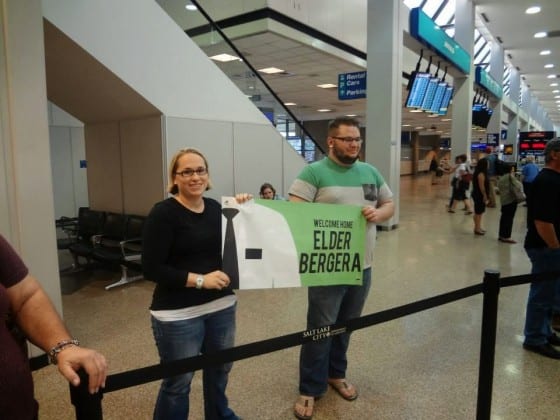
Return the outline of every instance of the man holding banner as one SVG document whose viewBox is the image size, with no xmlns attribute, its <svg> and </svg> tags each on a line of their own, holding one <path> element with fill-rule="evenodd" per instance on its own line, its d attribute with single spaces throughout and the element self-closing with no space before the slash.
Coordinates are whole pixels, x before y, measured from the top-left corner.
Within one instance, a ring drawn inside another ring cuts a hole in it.
<svg viewBox="0 0 560 420">
<path fill-rule="evenodd" d="M 294 406 L 294 415 L 300 419 L 312 419 L 314 400 L 325 394 L 329 385 L 345 399 L 351 401 L 357 398 L 358 390 L 346 380 L 347 359 L 346 354 L 349 343 L 349 333 L 330 330 L 327 326 L 355 318 L 360 317 L 371 283 L 371 266 L 376 235 L 376 224 L 387 220 L 392 217 L 394 210 L 391 191 L 382 176 L 376 168 L 366 163 L 357 161 L 362 143 L 358 121 L 348 117 L 341 117 L 329 122 L 327 142 L 329 148 L 328 157 L 307 166 L 296 179 L 289 190 L 290 201 L 354 205 L 362 206 L 362 213 L 367 222 L 366 227 L 366 238 L 362 279 L 362 285 L 334 285 L 331 278 L 327 283 L 332 285 L 308 287 L 307 333 L 317 335 L 318 339 L 302 345 L 300 357 L 300 380 L 299 387 L 300 395 Z"/>
</svg>

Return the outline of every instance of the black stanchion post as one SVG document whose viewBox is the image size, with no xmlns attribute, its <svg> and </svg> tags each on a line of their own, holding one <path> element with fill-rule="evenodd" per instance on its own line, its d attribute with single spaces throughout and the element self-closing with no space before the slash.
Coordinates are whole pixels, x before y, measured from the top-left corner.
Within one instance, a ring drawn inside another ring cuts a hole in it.
<svg viewBox="0 0 560 420">
<path fill-rule="evenodd" d="M 77 372 L 80 377 L 80 385 L 76 387 L 70 384 L 70 391 L 71 403 L 75 406 L 76 420 L 102 420 L 103 418 L 101 401 L 103 397 L 102 390 L 95 394 L 90 394 L 88 390 L 88 376 L 85 370 L 81 369 Z"/>
<path fill-rule="evenodd" d="M 500 272 L 492 270 L 485 270 L 483 284 L 483 304 L 480 353 L 479 364 L 479 376 L 476 420 L 489 420 L 491 412 L 492 391 L 496 336 L 497 316 Z"/>
</svg>

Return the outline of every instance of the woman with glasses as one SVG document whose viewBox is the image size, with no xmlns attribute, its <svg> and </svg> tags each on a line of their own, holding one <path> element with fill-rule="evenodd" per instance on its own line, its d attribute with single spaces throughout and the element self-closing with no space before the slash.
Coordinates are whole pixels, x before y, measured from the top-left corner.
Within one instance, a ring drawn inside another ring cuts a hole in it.
<svg viewBox="0 0 560 420">
<path fill-rule="evenodd" d="M 143 253 L 142 258 L 145 277 L 156 283 L 150 310 L 153 333 L 162 363 L 208 353 L 213 353 L 234 346 L 236 298 L 230 284 L 230 277 L 223 271 L 221 254 L 222 214 L 220 203 L 203 195 L 211 188 L 208 163 L 203 153 L 191 148 L 178 151 L 170 162 L 168 191 L 172 196 L 154 205 L 147 219 L 143 237 Z M 154 412 L 154 420 L 188 419 L 190 385 L 194 373 L 191 372 L 164 379 L 161 385 Z M 207 419 L 239 419 L 229 407 L 226 390 L 231 363 L 203 369 L 204 412 Z M 237 194 L 237 202 L 243 202 L 253 198 L 248 194 Z"/>
</svg>

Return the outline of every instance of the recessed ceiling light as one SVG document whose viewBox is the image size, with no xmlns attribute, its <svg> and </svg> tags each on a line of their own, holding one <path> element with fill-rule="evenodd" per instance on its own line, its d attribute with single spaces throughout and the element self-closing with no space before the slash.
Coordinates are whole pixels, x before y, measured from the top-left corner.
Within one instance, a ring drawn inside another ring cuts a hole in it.
<svg viewBox="0 0 560 420">
<path fill-rule="evenodd" d="M 557 90 L 553 90 L 552 93 L 560 93 L 560 90 L 556 89 Z"/>
<path fill-rule="evenodd" d="M 533 6 L 528 8 L 527 8 L 525 12 L 527 14 L 535 14 L 540 12 L 541 10 L 542 9 L 538 6 Z"/>
<path fill-rule="evenodd" d="M 293 106 L 297 105 L 296 103 L 292 102 L 285 102 L 284 105 L 289 106 Z"/>
<path fill-rule="evenodd" d="M 333 110 L 329 109 L 317 109 L 318 112 L 330 112 Z"/>
<path fill-rule="evenodd" d="M 560 99 L 560 95 L 555 95 L 554 98 L 556 99 Z"/>
<path fill-rule="evenodd" d="M 551 51 L 549 50 L 541 50 L 539 54 L 543 56 L 548 55 L 552 54 L 551 53 Z"/>
<path fill-rule="evenodd" d="M 355 117 L 358 115 L 356 114 L 346 114 L 347 117 Z"/>
<path fill-rule="evenodd" d="M 223 62 L 227 62 L 237 60 L 239 60 L 239 57 L 224 53 L 216 55 L 210 57 L 210 59 L 217 61 Z"/>
<path fill-rule="evenodd" d="M 337 88 L 337 85 L 330 83 L 324 83 L 326 84 L 321 84 L 317 85 L 317 87 L 326 89 L 333 88 Z"/>
<path fill-rule="evenodd" d="M 439 116 L 439 114 L 428 114 L 427 117 L 430 118 L 434 118 Z"/>
<path fill-rule="evenodd" d="M 551 75 L 547 75 L 548 80 L 549 79 L 553 79 L 556 78 L 556 75 L 554 74 L 549 74 Z"/>
<path fill-rule="evenodd" d="M 554 64 L 546 64 L 545 63 L 544 68 L 550 69 L 548 68 L 553 68 L 554 66 Z"/>
<path fill-rule="evenodd" d="M 555 82 L 550 84 L 551 87 L 555 87 L 558 86 L 558 83 Z"/>
<path fill-rule="evenodd" d="M 414 128 L 416 130 L 421 130 L 425 128 L 423 126 L 419 126 Z"/>
<path fill-rule="evenodd" d="M 402 127 L 409 127 L 412 125 L 408 124 L 402 124 Z"/>
<path fill-rule="evenodd" d="M 415 113 L 417 113 L 424 112 L 420 109 L 412 109 L 408 112 Z"/>
<path fill-rule="evenodd" d="M 266 68 L 260 69 L 258 71 L 263 73 L 270 74 L 274 74 L 281 73 L 285 72 L 285 70 L 274 67 L 270 67 Z"/>
<path fill-rule="evenodd" d="M 445 122 L 453 120 L 450 118 L 444 118 L 440 121 Z"/>
<path fill-rule="evenodd" d="M 198 10 L 197 9 L 197 7 L 195 5 L 191 4 L 186 4 L 185 7 L 187 10 L 192 11 Z"/>
<path fill-rule="evenodd" d="M 547 37 L 547 32 L 538 32 L 534 34 L 534 38 L 543 38 Z"/>
</svg>

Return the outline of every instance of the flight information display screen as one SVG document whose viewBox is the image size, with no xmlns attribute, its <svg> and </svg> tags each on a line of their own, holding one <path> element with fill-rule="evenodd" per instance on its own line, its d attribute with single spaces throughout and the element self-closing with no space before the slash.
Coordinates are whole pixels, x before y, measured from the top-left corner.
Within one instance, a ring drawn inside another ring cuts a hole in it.
<svg viewBox="0 0 560 420">
<path fill-rule="evenodd" d="M 437 86 L 431 106 L 429 110 L 430 112 L 435 114 L 439 113 L 440 108 L 447 88 L 448 86 L 446 82 L 438 82 Z"/>
<path fill-rule="evenodd" d="M 424 97 L 430 81 L 431 77 L 430 73 L 424 73 L 416 72 L 410 77 L 413 77 L 412 85 L 409 91 L 406 103 L 406 107 L 411 108 L 418 108 L 422 105 Z"/>
<path fill-rule="evenodd" d="M 435 94 L 438 86 L 439 78 L 435 78 L 431 77 L 429 81 L 426 90 L 426 92 L 423 99 L 421 107 L 422 110 L 427 111 L 431 109 L 431 106 L 435 97 Z"/>
<path fill-rule="evenodd" d="M 446 115 L 448 110 L 449 105 L 452 97 L 453 91 L 453 87 L 451 86 L 447 86 L 446 90 L 443 97 L 442 102 L 441 102 L 438 114 L 441 115 Z"/>
</svg>

